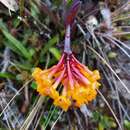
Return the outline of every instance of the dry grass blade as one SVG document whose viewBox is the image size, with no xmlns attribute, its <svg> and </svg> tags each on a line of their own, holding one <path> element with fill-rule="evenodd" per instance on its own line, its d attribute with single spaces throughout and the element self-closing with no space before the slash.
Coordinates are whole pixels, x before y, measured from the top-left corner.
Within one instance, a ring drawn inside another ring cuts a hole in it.
<svg viewBox="0 0 130 130">
<path fill-rule="evenodd" d="M 114 44 L 123 52 L 124 52 L 125 55 L 129 58 L 130 58 L 130 56 L 126 50 L 120 46 L 120 45 L 110 38 L 108 37 L 104 37 L 106 38 Z"/>
<path fill-rule="evenodd" d="M 11 128 L 8 118 L 7 120 L 7 115 L 6 111 L 3 112 L 5 119 L 5 120 L 7 124 L 9 130 L 11 130 Z M 1 102 L 0 104 L 1 108 L 3 108 L 3 104 Z"/>
<path fill-rule="evenodd" d="M 129 50 L 130 50 L 130 47 L 116 38 L 111 36 L 109 36 L 111 39 L 117 42 Z"/>
<path fill-rule="evenodd" d="M 115 82 L 115 78 L 109 72 L 107 72 L 107 70 L 104 70 L 104 68 L 102 66 L 100 66 L 101 70 L 103 71 L 103 73 L 108 82 L 108 83 L 111 88 L 111 91 L 114 92 L 115 91 L 112 83 L 112 81 L 114 81 L 114 84 L 116 88 L 116 93 L 117 93 L 116 96 L 117 96 L 116 99 L 118 101 L 118 103 L 128 120 L 130 120 L 130 118 L 127 111 L 126 108 L 124 108 L 123 104 L 121 103 L 121 100 L 119 100 L 119 94 L 118 94 L 118 90 L 117 89 L 118 89 L 118 87 Z M 112 81 L 110 79 L 109 77 L 112 77 Z M 106 73 L 107 72 L 107 73 Z M 113 78 L 114 78 L 114 79 Z"/>
<path fill-rule="evenodd" d="M 79 129 L 83 130 L 83 128 L 81 120 L 79 113 L 75 110 L 74 111 L 75 117 L 77 118 L 77 122 L 78 126 Z"/>
<path fill-rule="evenodd" d="M 101 92 L 97 89 L 97 91 L 100 95 L 110 110 L 116 121 L 120 129 L 121 130 L 123 130 L 121 126 L 119 121 L 116 116 L 110 105 L 106 99 Z"/>
<path fill-rule="evenodd" d="M 87 47 L 99 57 L 106 65 L 116 77 L 120 82 L 122 85 L 130 95 L 130 90 L 128 88 L 120 78 L 116 73 L 107 62 L 102 56 L 99 56 L 101 55 L 90 46 L 88 44 Z"/>
<path fill-rule="evenodd" d="M 113 32 L 113 36 L 119 36 L 126 35 L 130 34 L 130 32 Z"/>
<path fill-rule="evenodd" d="M 127 0 L 127 2 L 122 5 L 122 6 L 117 9 L 112 13 L 112 17 L 116 17 L 117 16 L 124 11 L 125 11 L 124 8 L 128 6 L 130 2 L 129 0 Z"/>
<path fill-rule="evenodd" d="M 130 18 L 130 16 L 127 16 L 125 17 L 114 19 L 113 18 L 112 23 L 120 21 L 126 20 Z"/>
<path fill-rule="evenodd" d="M 17 112 L 16 108 L 15 111 L 12 109 L 13 108 L 9 106 L 7 110 L 6 108 L 5 114 L 6 112 L 8 116 L 8 119 L 12 127 L 14 128 L 16 121 L 17 123 L 17 125 L 20 126 L 22 125 L 20 123 L 15 112 Z M 3 103 L 7 105 L 7 102 L 5 98 L 3 98 L 5 97 L 1 98 L 1 100 Z"/>
<path fill-rule="evenodd" d="M 21 127 L 20 130 L 28 130 L 28 129 L 34 118 L 37 112 L 41 107 L 43 103 L 45 97 L 41 96 L 40 96 L 37 103 L 34 108 L 33 108 L 31 112 Z"/>
<path fill-rule="evenodd" d="M 0 118 L 1 117 L 5 110 L 9 107 L 10 103 L 14 100 L 17 95 L 19 95 L 20 92 L 32 81 L 32 79 L 28 81 L 17 91 L 17 92 L 13 97 L 2 111 L 0 114 Z"/>
</svg>

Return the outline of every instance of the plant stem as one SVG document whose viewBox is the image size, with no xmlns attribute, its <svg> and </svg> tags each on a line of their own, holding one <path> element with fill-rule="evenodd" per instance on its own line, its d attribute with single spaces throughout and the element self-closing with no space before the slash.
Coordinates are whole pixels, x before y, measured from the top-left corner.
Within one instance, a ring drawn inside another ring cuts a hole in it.
<svg viewBox="0 0 130 130">
<path fill-rule="evenodd" d="M 69 24 L 66 29 L 65 39 L 64 48 L 64 52 L 68 53 L 66 54 L 71 54 L 72 52 L 70 46 L 70 31 L 71 29 Z"/>
</svg>

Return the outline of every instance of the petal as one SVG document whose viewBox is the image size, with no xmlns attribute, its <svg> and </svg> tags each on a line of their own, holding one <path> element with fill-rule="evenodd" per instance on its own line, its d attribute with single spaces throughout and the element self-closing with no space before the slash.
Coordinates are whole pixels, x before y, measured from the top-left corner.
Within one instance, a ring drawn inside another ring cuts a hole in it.
<svg viewBox="0 0 130 130">
<path fill-rule="evenodd" d="M 33 72 L 32 75 L 34 78 L 38 76 L 39 76 L 39 75 L 42 71 L 40 68 L 36 67 Z"/>
<path fill-rule="evenodd" d="M 61 107 L 64 111 L 67 111 L 68 109 L 71 104 L 70 98 L 69 100 L 66 96 L 60 96 L 59 98 L 54 101 L 54 105 Z"/>
</svg>

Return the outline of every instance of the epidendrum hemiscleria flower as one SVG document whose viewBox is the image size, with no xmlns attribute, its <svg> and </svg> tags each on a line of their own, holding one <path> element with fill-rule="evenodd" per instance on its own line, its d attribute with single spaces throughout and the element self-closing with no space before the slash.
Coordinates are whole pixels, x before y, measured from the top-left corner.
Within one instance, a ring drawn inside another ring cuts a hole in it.
<svg viewBox="0 0 130 130">
<path fill-rule="evenodd" d="M 44 96 L 48 96 L 54 100 L 54 105 L 57 106 L 61 107 L 64 111 L 67 111 L 70 106 L 74 106 L 79 107 L 84 104 L 88 104 L 90 102 L 95 98 L 97 94 L 96 90 L 101 85 L 96 81 L 100 79 L 100 75 L 98 70 L 91 71 L 86 66 L 82 64 L 76 59 L 71 50 L 70 45 L 70 37 L 71 27 L 74 17 L 75 16 L 80 4 L 79 0 L 75 0 L 75 1 L 72 8 L 71 9 L 69 14 L 66 18 L 66 29 L 64 51 L 57 65 L 55 65 L 49 69 L 45 69 L 43 70 L 39 68 L 35 68 L 33 73 L 32 75 L 34 78 L 37 84 L 37 92 Z M 60 91 L 58 90 L 59 86 L 61 86 Z"/>
</svg>

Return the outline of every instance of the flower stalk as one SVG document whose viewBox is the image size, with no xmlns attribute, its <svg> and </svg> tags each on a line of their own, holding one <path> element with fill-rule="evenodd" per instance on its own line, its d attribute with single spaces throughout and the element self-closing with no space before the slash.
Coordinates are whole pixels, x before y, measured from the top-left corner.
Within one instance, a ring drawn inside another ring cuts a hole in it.
<svg viewBox="0 0 130 130">
<path fill-rule="evenodd" d="M 71 54 L 72 53 L 70 45 L 70 33 L 71 29 L 69 24 L 66 29 L 65 39 L 64 48 L 64 52 L 68 53 L 66 54 Z"/>
</svg>

